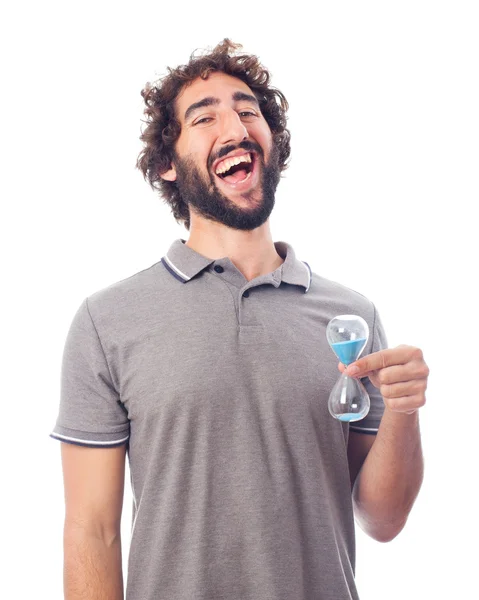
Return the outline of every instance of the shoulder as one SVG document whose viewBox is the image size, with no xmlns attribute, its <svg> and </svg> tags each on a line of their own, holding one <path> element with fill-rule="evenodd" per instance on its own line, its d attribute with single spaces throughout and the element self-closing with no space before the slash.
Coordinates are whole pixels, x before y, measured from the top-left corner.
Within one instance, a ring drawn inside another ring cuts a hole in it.
<svg viewBox="0 0 479 600">
<path fill-rule="evenodd" d="M 349 287 L 344 284 L 320 275 L 312 270 L 312 279 L 309 292 L 312 298 L 328 304 L 345 313 L 352 312 L 359 314 L 362 316 L 366 315 L 372 319 L 374 315 L 374 306 L 371 300 L 362 293 Z"/>
<path fill-rule="evenodd" d="M 91 293 L 87 298 L 87 303 L 93 319 L 102 319 L 105 315 L 117 314 L 137 309 L 141 304 L 151 300 L 152 295 L 161 291 L 168 280 L 165 276 L 165 270 L 160 260 L 159 261 L 150 266 L 125 278 L 112 283 Z"/>
</svg>

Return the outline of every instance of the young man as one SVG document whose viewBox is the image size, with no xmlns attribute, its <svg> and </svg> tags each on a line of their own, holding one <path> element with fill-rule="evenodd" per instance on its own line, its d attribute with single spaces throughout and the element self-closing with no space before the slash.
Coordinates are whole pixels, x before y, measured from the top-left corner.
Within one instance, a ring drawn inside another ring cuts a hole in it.
<svg viewBox="0 0 479 600">
<path fill-rule="evenodd" d="M 66 505 L 64 538 L 66 599 L 123 598 L 120 529 L 126 452 L 129 459 L 134 504 L 126 599 L 211 600 L 344 600 L 358 597 L 354 580 L 355 558 L 354 518 L 372 538 L 386 543 L 402 530 L 422 483 L 423 466 L 417 409 L 424 404 L 428 370 L 420 349 L 404 345 L 388 350 L 385 333 L 375 305 L 362 295 L 312 272 L 287 242 L 273 242 L 269 226 L 275 191 L 290 154 L 286 98 L 269 85 L 269 75 L 255 56 L 237 55 L 237 46 L 226 40 L 209 54 L 195 58 L 144 91 L 147 121 L 138 165 L 152 186 L 158 189 L 189 232 L 189 240 L 176 239 L 160 262 L 85 299 L 76 313 L 65 344 L 59 417 L 51 436 L 61 441 Z M 363 420 L 348 424 L 330 417 L 328 396 L 344 366 L 338 365 L 326 341 L 325 327 L 332 317 L 352 312 L 367 320 L 371 334 L 362 359 L 356 363 L 371 400 L 371 410 Z"/>
</svg>

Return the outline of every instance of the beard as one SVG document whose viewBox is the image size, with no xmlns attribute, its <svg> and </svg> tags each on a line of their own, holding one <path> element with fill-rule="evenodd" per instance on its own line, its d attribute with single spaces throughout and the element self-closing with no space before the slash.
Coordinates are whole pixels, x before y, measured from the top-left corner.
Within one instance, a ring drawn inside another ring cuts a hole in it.
<svg viewBox="0 0 479 600">
<path fill-rule="evenodd" d="M 174 160 L 177 174 L 176 183 L 181 200 L 187 204 L 191 210 L 206 219 L 223 224 L 230 228 L 238 230 L 252 230 L 264 224 L 272 212 L 275 201 L 275 192 L 280 179 L 281 170 L 279 166 L 279 150 L 277 144 L 273 144 L 268 164 L 265 164 L 262 149 L 256 144 L 245 140 L 236 147 L 230 146 L 223 149 L 221 156 L 225 156 L 234 150 L 256 151 L 255 160 L 259 161 L 260 175 L 258 189 L 253 189 L 240 196 L 249 202 L 247 208 L 239 206 L 220 191 L 216 184 L 216 176 L 209 170 L 213 160 L 209 161 L 207 178 L 200 172 L 191 158 L 179 158 L 175 152 Z"/>
</svg>

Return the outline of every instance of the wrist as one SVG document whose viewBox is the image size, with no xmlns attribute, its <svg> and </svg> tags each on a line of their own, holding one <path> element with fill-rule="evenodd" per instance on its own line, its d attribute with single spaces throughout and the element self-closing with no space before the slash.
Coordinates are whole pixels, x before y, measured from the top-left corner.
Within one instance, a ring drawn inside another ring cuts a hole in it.
<svg viewBox="0 0 479 600">
<path fill-rule="evenodd" d="M 418 424 L 419 420 L 419 409 L 414 410 L 412 413 L 401 412 L 399 411 L 394 411 L 390 409 L 386 406 L 384 412 L 382 420 L 401 426 L 410 427 Z"/>
</svg>

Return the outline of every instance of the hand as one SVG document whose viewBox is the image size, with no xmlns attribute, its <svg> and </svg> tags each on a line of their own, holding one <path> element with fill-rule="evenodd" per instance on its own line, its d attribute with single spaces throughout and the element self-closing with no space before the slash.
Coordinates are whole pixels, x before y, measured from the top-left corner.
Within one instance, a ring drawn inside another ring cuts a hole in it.
<svg viewBox="0 0 479 600">
<path fill-rule="evenodd" d="M 338 368 L 342 374 L 345 370 L 347 375 L 357 378 L 368 376 L 372 384 L 380 390 L 386 406 L 390 411 L 412 414 L 426 403 L 425 393 L 429 369 L 423 358 L 423 352 L 418 348 L 406 345 L 400 345 L 395 348 L 382 350 L 359 359 L 347 368 L 340 362 Z M 349 371 L 354 367 L 358 367 L 359 371 L 353 374 Z"/>
</svg>

